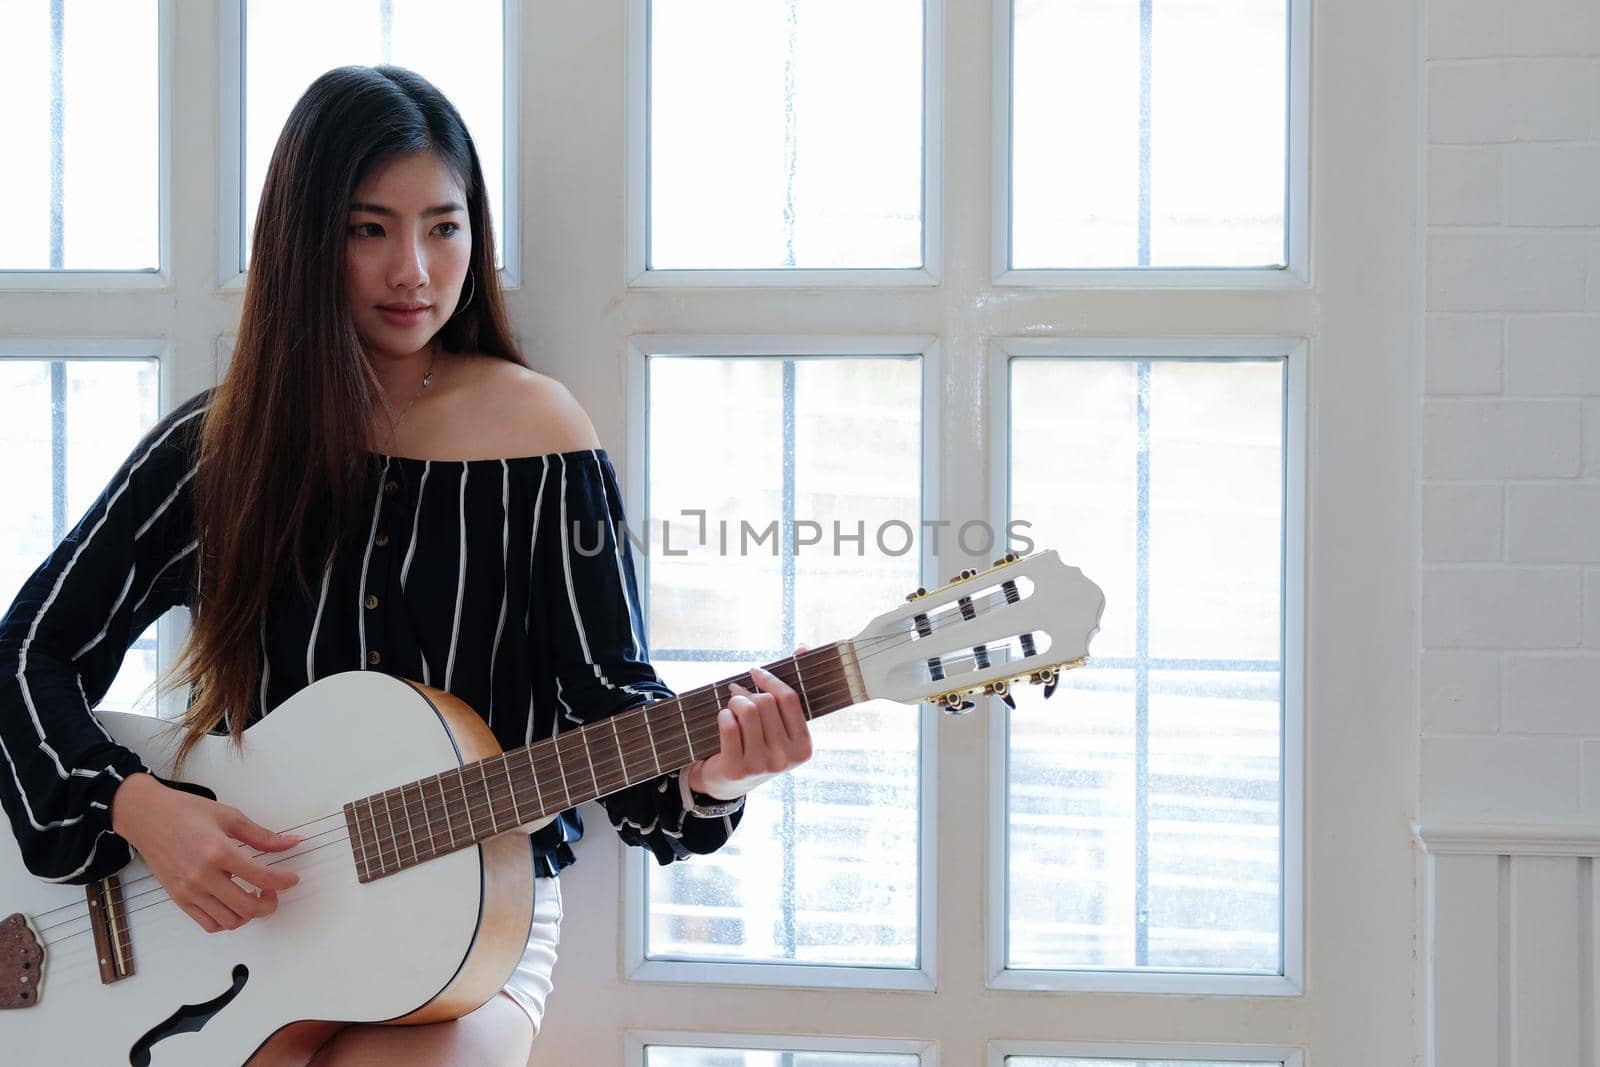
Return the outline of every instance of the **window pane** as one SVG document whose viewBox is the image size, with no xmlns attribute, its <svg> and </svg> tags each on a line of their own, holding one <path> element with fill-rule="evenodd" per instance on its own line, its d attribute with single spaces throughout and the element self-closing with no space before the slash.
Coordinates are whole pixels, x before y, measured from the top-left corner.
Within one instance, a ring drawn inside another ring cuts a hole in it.
<svg viewBox="0 0 1600 1067">
<path fill-rule="evenodd" d="M 1284 366 L 1282 361 L 1030 359 L 1012 361 L 1012 518 L 1029 520 L 1036 543 L 1053 547 L 1107 590 L 1107 608 L 1089 666 L 1065 675 L 1063 700 L 1046 704 L 1033 686 L 1017 692 L 1008 745 L 1008 967 L 1043 969 L 1085 968 L 1281 972 L 1282 714 L 1281 682 Z"/>
<path fill-rule="evenodd" d="M 852 635 L 918 585 L 918 549 L 914 536 L 920 515 L 920 361 L 914 358 L 652 357 L 649 371 L 650 623 L 653 662 L 680 693 L 789 654 L 798 642 L 813 647 Z M 742 827 L 719 852 L 665 868 L 650 866 L 646 955 L 659 958 L 911 967 L 918 963 L 919 746 L 917 709 L 879 700 L 813 722 L 815 755 L 809 763 L 750 794 Z M 658 540 L 663 522 L 671 522 L 667 542 Z"/>
<path fill-rule="evenodd" d="M 1024 1056 L 1006 1056 L 1004 1062 L 1007 1067 L 1267 1067 L 1263 1061 L 1240 1062 L 1236 1061 L 1193 1060 L 1135 1060 L 1129 1059 L 1040 1057 Z M 1281 1067 L 1281 1061 L 1271 1061 Z"/>
<path fill-rule="evenodd" d="M 503 0 L 297 0 L 251 0 L 246 8 L 245 161 L 242 249 L 248 259 L 261 191 L 273 149 L 294 104 L 316 77 L 338 66 L 394 64 L 413 70 L 433 83 L 457 107 L 473 138 L 484 174 L 497 243 L 497 262 L 503 266 L 504 121 Z M 448 48 L 439 33 L 448 25 Z"/>
<path fill-rule="evenodd" d="M 918 1067 L 921 1058 L 916 1055 L 857 1052 L 826 1052 L 795 1050 L 753 1050 L 664 1046 L 647 1046 L 645 1050 L 645 1067 Z"/>
<path fill-rule="evenodd" d="M 652 269 L 707 268 L 902 268 L 922 265 L 923 10 L 917 0 L 655 0 L 650 4 L 648 266 Z"/>
<path fill-rule="evenodd" d="M 1013 268 L 1282 267 L 1286 262 L 1288 0 L 1152 0 L 1144 5 L 1117 0 L 1013 0 L 1012 264 Z"/>
<path fill-rule="evenodd" d="M 10 605 L 25 582 L 96 499 L 140 439 L 157 421 L 158 363 L 152 359 L 7 359 L 0 360 L 0 451 L 15 459 L 0 468 L 0 497 L 9 503 L 0 515 L 0 612 Z M 156 630 L 154 625 L 136 641 L 100 708 L 153 711 L 151 686 L 156 674 Z"/>
<path fill-rule="evenodd" d="M 153 270 L 159 268 L 159 147 L 158 6 L 155 0 L 73 0 L 63 3 L 33 2 L 0 4 L 0 41 L 5 41 L 5 60 L 0 65 L 0 99 L 6 100 L 5 165 L 0 168 L 0 201 L 11 207 L 0 243 L 0 270 Z"/>
</svg>

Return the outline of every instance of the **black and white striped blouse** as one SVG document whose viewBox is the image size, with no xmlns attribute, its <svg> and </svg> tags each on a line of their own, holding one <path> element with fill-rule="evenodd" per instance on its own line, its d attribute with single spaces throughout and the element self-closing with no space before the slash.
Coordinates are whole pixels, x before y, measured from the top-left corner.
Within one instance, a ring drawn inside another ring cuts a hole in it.
<svg viewBox="0 0 1600 1067">
<path fill-rule="evenodd" d="M 628 539 L 616 537 L 623 513 L 615 471 L 603 449 L 504 459 L 447 461 L 371 456 L 364 538 L 338 556 L 307 600 L 284 581 L 260 630 L 267 663 L 254 713 L 258 718 L 319 677 L 354 669 L 376 670 L 448 690 L 478 711 L 507 749 L 674 694 L 649 664 Z M 131 642 L 167 609 L 193 602 L 195 543 L 191 489 L 197 433 L 209 394 L 202 393 L 172 412 L 140 443 L 84 517 L 26 583 L 0 625 L 0 795 L 30 871 L 52 881 L 87 882 L 113 873 L 129 861 L 128 845 L 109 829 L 109 802 L 122 778 L 145 768 L 135 754 L 109 740 L 89 711 L 106 693 Z M 687 817 L 677 772 L 614 793 L 601 801 L 623 841 L 648 848 L 662 864 L 724 844 L 741 816 Z M 551 877 L 570 862 L 583 823 L 572 809 L 532 836 L 536 872 Z"/>
</svg>

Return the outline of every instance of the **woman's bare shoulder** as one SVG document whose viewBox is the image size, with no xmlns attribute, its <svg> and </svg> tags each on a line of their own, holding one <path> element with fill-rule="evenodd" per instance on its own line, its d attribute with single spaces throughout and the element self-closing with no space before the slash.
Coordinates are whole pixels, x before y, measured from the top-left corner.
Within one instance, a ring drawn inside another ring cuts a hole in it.
<svg viewBox="0 0 1600 1067">
<path fill-rule="evenodd" d="M 590 418 L 565 385 L 554 378 L 505 359 L 475 355 L 462 359 L 464 386 L 462 411 L 473 420 L 472 435 L 484 435 L 483 447 L 500 456 L 530 456 L 600 447 Z"/>
</svg>

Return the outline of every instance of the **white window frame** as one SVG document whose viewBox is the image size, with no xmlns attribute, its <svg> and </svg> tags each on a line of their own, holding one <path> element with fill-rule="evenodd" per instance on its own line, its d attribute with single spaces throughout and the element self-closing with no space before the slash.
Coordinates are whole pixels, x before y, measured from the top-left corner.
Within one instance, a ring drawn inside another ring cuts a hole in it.
<svg viewBox="0 0 1600 1067">
<path fill-rule="evenodd" d="M 1285 218 L 1287 262 L 1284 268 L 1010 268 L 1011 204 L 1012 36 L 1014 0 L 993 0 L 993 57 L 992 190 L 992 280 L 998 286 L 1135 289 L 1288 289 L 1305 287 L 1313 281 L 1310 239 L 1309 189 L 1311 13 L 1309 0 L 1285 0 L 1288 10 L 1287 75 L 1287 119 L 1288 123 Z"/>
<path fill-rule="evenodd" d="M 655 862 L 641 849 L 627 848 L 624 860 L 624 972 L 628 981 L 759 986 L 932 991 L 937 985 L 937 833 L 936 788 L 938 773 L 937 714 L 932 704 L 919 705 L 919 823 L 918 966 L 904 968 L 728 961 L 652 960 L 645 955 L 648 868 Z M 856 357 L 916 356 L 921 377 L 921 516 L 925 522 L 937 519 L 940 484 L 935 429 L 941 373 L 939 340 L 927 335 L 826 336 L 724 335 L 645 335 L 628 339 L 627 470 L 633 473 L 624 486 L 625 512 L 638 525 L 650 515 L 648 490 L 649 360 L 655 357 L 838 359 Z M 638 552 L 634 559 L 642 613 L 648 619 L 650 555 Z M 921 584 L 927 585 L 935 561 L 929 537 L 919 543 Z M 850 634 L 814 635 L 817 640 L 830 641 L 854 636 Z M 860 619 L 862 629 L 870 622 L 870 616 Z"/>
<path fill-rule="evenodd" d="M 173 72 L 175 59 L 176 23 L 173 10 L 174 0 L 155 0 L 157 15 L 158 82 L 157 95 L 158 180 L 157 185 L 157 243 L 158 267 L 153 270 L 0 270 L 0 291 L 69 292 L 97 293 L 170 289 L 174 283 L 171 213 L 172 189 Z"/>
<path fill-rule="evenodd" d="M 991 696 L 989 709 L 988 884 L 990 906 L 987 910 L 988 985 L 990 989 L 1283 997 L 1302 996 L 1304 989 L 1304 774 L 1305 568 L 1306 502 L 1307 342 L 1302 338 L 1231 337 L 1210 335 L 1191 338 L 1004 338 L 993 341 L 990 365 L 990 520 L 998 530 L 1010 521 L 1010 391 L 1012 362 L 1031 358 L 1148 359 L 1214 362 L 1267 358 L 1284 360 L 1285 379 L 1283 540 L 1280 582 L 1283 593 L 1282 656 L 1283 717 L 1280 756 L 1281 807 L 1280 882 L 1282 897 L 1280 944 L 1284 970 L 1281 975 L 1179 970 L 1092 968 L 1050 970 L 1007 968 L 1005 957 L 1008 924 L 1007 725 L 1004 706 Z"/>
<path fill-rule="evenodd" d="M 244 166 L 246 6 L 250 0 L 225 0 L 218 4 L 218 153 L 217 284 L 218 290 L 243 293 L 247 275 L 243 265 L 250 237 L 244 233 Z M 521 284 L 520 132 L 522 127 L 520 102 L 522 62 L 521 5 L 517 0 L 502 0 L 504 81 L 502 106 L 503 166 L 501 203 L 503 214 L 496 227 L 497 251 L 504 265 L 498 270 L 503 290 L 516 290 Z M 485 174 L 485 181 L 495 181 L 497 176 Z"/>
<path fill-rule="evenodd" d="M 907 268 L 826 268 L 648 269 L 646 255 L 649 219 L 649 20 L 651 0 L 627 0 L 627 95 L 626 122 L 627 166 L 627 225 L 626 284 L 631 287 L 910 287 L 939 285 L 942 256 L 944 80 L 944 0 L 923 0 L 923 103 L 922 266 Z"/>
<path fill-rule="evenodd" d="M 723 1032 L 700 1032 L 653 1030 L 629 1030 L 624 1035 L 623 1067 L 645 1067 L 645 1050 L 647 1046 L 699 1047 L 759 1051 L 823 1052 L 915 1055 L 919 1057 L 920 1067 L 938 1067 L 937 1045 L 927 1041 L 821 1036 L 809 1034 L 771 1035 L 748 1035 Z"/>
<path fill-rule="evenodd" d="M 1308 992 L 1299 998 L 1063 994 L 989 989 L 981 914 L 990 891 L 988 818 L 976 809 L 988 793 L 987 723 L 937 715 L 939 787 L 937 906 L 923 915 L 938 948 L 938 990 L 912 993 L 630 982 L 622 897 L 641 881 L 603 817 L 591 818 L 578 865 L 563 873 L 567 908 L 557 995 L 533 1056 L 536 1065 L 588 1062 L 632 1028 L 743 1029 L 771 1034 L 821 1027 L 889 1039 L 919 1034 L 956 1062 L 979 1062 L 990 1038 L 1217 1037 L 1305 1045 L 1313 1062 L 1367 1062 L 1419 1041 L 1413 860 L 1409 838 L 1383 829 L 1416 791 L 1415 668 L 1421 403 L 1422 190 L 1425 186 L 1425 21 L 1416 7 L 1378 0 L 1294 1 L 1299 50 L 1309 35 L 1317 75 L 1316 124 L 1307 138 L 1305 97 L 1294 107 L 1311 174 L 1292 175 L 1292 188 L 1313 187 L 1301 288 L 1231 274 L 1210 292 L 1188 271 L 1170 287 L 1146 269 L 1094 285 L 1078 274 L 993 281 L 994 149 L 997 75 L 994 0 L 928 0 L 956 62 L 927 68 L 929 124 L 951 149 L 928 161 L 928 265 L 945 279 L 863 288 L 831 277 L 815 287 L 789 271 L 769 282 L 631 284 L 626 213 L 616 209 L 639 185 L 642 161 L 630 153 L 625 112 L 640 85 L 617 74 L 640 45 L 637 5 L 548 5 L 506 74 L 524 87 L 506 123 L 522 132 L 505 154 L 517 182 L 502 227 L 507 268 L 537 282 L 513 289 L 507 307 L 533 365 L 565 383 L 589 412 L 603 442 L 621 443 L 639 402 L 629 391 L 629 339 L 764 332 L 788 350 L 792 335 L 937 334 L 939 369 L 925 378 L 936 410 L 927 460 L 939 473 L 923 500 L 942 517 L 989 515 L 992 337 L 1307 336 L 1315 404 L 1307 423 L 1306 457 L 1317 550 L 1304 580 L 1308 628 L 1305 755 L 1311 792 L 1306 845 Z M 0 273 L 0 331 L 33 352 L 55 337 L 161 338 L 172 350 L 162 376 L 163 396 L 181 399 L 215 383 L 224 336 L 237 326 L 241 291 L 218 288 L 218 239 L 201 226 L 174 226 L 170 203 L 216 218 L 221 167 L 239 165 L 219 120 L 219 102 L 238 92 L 238 50 L 216 49 L 231 1 L 161 0 L 161 271 L 143 274 Z M 930 577 L 981 563 L 947 546 Z M 1311 63 L 1297 50 L 1297 88 L 1303 95 Z M 643 467 L 621 465 L 623 487 L 637 486 Z M 942 213 L 939 182 L 960 209 Z M 563 101 L 593 101 L 581 115 Z"/>
<path fill-rule="evenodd" d="M 1078 1058 L 1105 1058 L 1108 1062 L 1105 1067 L 1115 1067 L 1127 1061 L 1157 1060 L 1168 1061 L 1194 1061 L 1194 1067 L 1204 1067 L 1208 1063 L 1256 1063 L 1297 1067 L 1304 1067 L 1305 1051 L 1296 1047 L 1231 1044 L 1065 1042 L 1014 1041 L 993 1041 L 988 1045 L 987 1067 L 1004 1067 L 1007 1056 Z"/>
</svg>

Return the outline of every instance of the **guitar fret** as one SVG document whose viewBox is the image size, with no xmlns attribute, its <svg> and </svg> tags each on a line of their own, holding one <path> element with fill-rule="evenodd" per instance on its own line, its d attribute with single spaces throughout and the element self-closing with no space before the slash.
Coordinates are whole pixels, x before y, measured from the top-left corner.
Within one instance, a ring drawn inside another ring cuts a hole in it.
<svg viewBox="0 0 1600 1067">
<path fill-rule="evenodd" d="M 376 821 L 376 812 L 370 795 L 367 799 L 367 821 L 371 831 L 371 843 L 374 855 L 378 863 L 380 875 L 387 873 L 387 866 L 383 858 L 382 839 Z"/>
<path fill-rule="evenodd" d="M 468 825 L 469 840 L 476 840 L 477 836 L 472 819 L 471 803 L 465 791 L 464 776 L 459 771 L 455 772 L 458 782 L 458 787 L 461 794 Z"/>
<path fill-rule="evenodd" d="M 353 803 L 348 806 L 348 816 L 353 838 L 358 848 L 357 856 L 361 871 L 358 881 L 365 882 L 371 879 L 370 868 L 367 861 L 366 852 L 365 834 L 361 827 L 359 815 L 359 807 Z"/>
<path fill-rule="evenodd" d="M 486 769 L 481 760 L 478 764 L 480 771 L 480 776 L 484 785 L 485 802 L 488 809 L 492 833 L 498 833 L 498 829 L 494 803 L 490 792 Z"/>
<path fill-rule="evenodd" d="M 653 727 L 650 714 L 646 711 L 640 715 L 645 728 L 657 776 L 663 773 L 653 734 Z"/>
<path fill-rule="evenodd" d="M 806 716 L 808 721 L 814 718 L 809 703 L 809 699 L 806 689 L 806 684 L 798 662 L 798 656 L 790 658 L 794 667 L 799 690 Z"/>
<path fill-rule="evenodd" d="M 421 863 L 421 858 L 417 851 L 416 836 L 410 818 L 410 806 L 404 791 L 405 787 L 401 786 L 401 798 L 402 809 L 413 853 L 414 863 Z"/>
<path fill-rule="evenodd" d="M 561 743 L 559 739 L 554 742 L 553 748 L 556 756 L 556 764 L 560 775 L 566 802 L 565 807 L 569 808 L 573 806 L 572 797 L 565 773 L 564 764 L 564 754 L 561 750 Z"/>
<path fill-rule="evenodd" d="M 516 826 L 523 826 L 516 794 L 517 790 L 509 771 L 509 760 L 502 756 L 501 760 L 503 772 L 507 782 Z"/>
<path fill-rule="evenodd" d="M 369 821 L 373 828 L 374 844 L 378 859 L 380 876 L 387 873 L 387 867 L 382 855 L 382 841 L 377 828 L 375 816 L 375 809 L 372 802 L 372 798 L 370 795 L 364 799 L 367 805 Z"/>
<path fill-rule="evenodd" d="M 536 765 L 534 759 L 534 752 L 531 746 L 523 750 L 527 753 L 529 769 L 535 787 L 538 810 L 543 815 L 546 811 L 545 804 L 542 798 L 542 790 Z"/>
<path fill-rule="evenodd" d="M 586 727 L 578 732 L 584 747 L 591 773 L 591 778 L 594 784 L 596 797 L 604 793 L 599 784 L 597 777 L 592 753 L 589 746 L 587 735 L 588 731 Z"/>
<path fill-rule="evenodd" d="M 610 720 L 618 753 L 624 787 L 629 784 L 627 760 L 621 744 L 619 731 L 616 722 L 617 717 L 613 716 Z"/>
<path fill-rule="evenodd" d="M 440 793 L 441 807 L 444 814 L 451 850 L 454 851 L 457 846 L 453 826 L 453 817 L 450 811 L 447 798 L 443 786 L 443 777 L 442 772 L 434 776 Z"/>
<path fill-rule="evenodd" d="M 432 814 L 428 809 L 425 791 L 426 778 L 418 783 L 423 813 L 429 836 L 430 856 L 437 856 L 439 852 L 434 838 Z"/>
<path fill-rule="evenodd" d="M 346 836 L 361 883 L 400 872 L 464 846 L 548 819 L 585 801 L 641 782 L 667 779 L 700 758 L 700 749 L 715 751 L 719 714 L 737 690 L 737 676 L 659 700 L 648 700 L 609 718 L 616 772 L 608 765 L 602 781 L 599 758 L 611 759 L 599 738 L 599 723 L 578 724 L 576 744 L 570 727 L 534 744 L 531 737 L 516 750 L 525 758 L 537 810 L 522 811 L 527 782 L 520 781 L 511 766 L 511 751 L 498 752 L 499 763 L 492 778 L 487 758 L 358 798 L 343 805 Z M 798 654 L 767 668 L 800 691 L 802 712 L 809 721 L 867 698 L 852 644 L 838 642 L 813 652 L 811 670 L 818 676 L 815 693 Z M 131 933 L 125 908 L 90 901 L 90 905 L 108 908 L 100 952 L 120 968 L 123 955 L 131 974 Z M 566 767 L 576 764 L 579 747 L 588 764 L 591 787 L 576 789 Z M 543 796 L 551 759 L 560 781 L 561 795 Z M 464 834 L 455 832 L 456 803 L 461 803 Z M 405 829 L 411 858 L 405 860 L 399 830 Z M 445 777 L 454 776 L 458 797 L 452 800 Z M 467 777 L 475 764 L 479 784 L 468 789 Z M 643 728 L 645 746 L 634 732 L 623 738 L 624 726 L 631 732 Z M 433 823 L 442 817 L 446 833 L 440 836 Z M 427 793 L 430 777 L 437 792 L 436 800 Z M 683 751 L 676 749 L 675 732 L 683 737 Z M 494 795 L 502 781 L 507 791 L 504 797 Z M 376 814 L 380 804 L 385 815 L 381 827 Z M 478 829 L 486 808 L 488 828 Z M 419 818 L 428 840 L 420 840 Z M 394 804 L 400 804 L 400 820 L 395 819 Z M 557 719 L 558 732 L 567 721 Z"/>
<path fill-rule="evenodd" d="M 389 826 L 391 843 L 396 857 L 396 869 L 399 870 L 403 867 L 398 848 L 398 835 L 392 820 L 392 813 L 390 809 L 387 792 L 381 794 L 385 809 L 386 816 Z"/>
<path fill-rule="evenodd" d="M 693 762 L 695 758 L 692 738 L 689 729 L 682 699 L 678 698 L 676 703 L 686 742 L 686 746 L 688 750 L 689 762 Z M 711 688 L 714 702 L 720 707 L 720 699 L 717 694 L 715 684 Z"/>
</svg>

